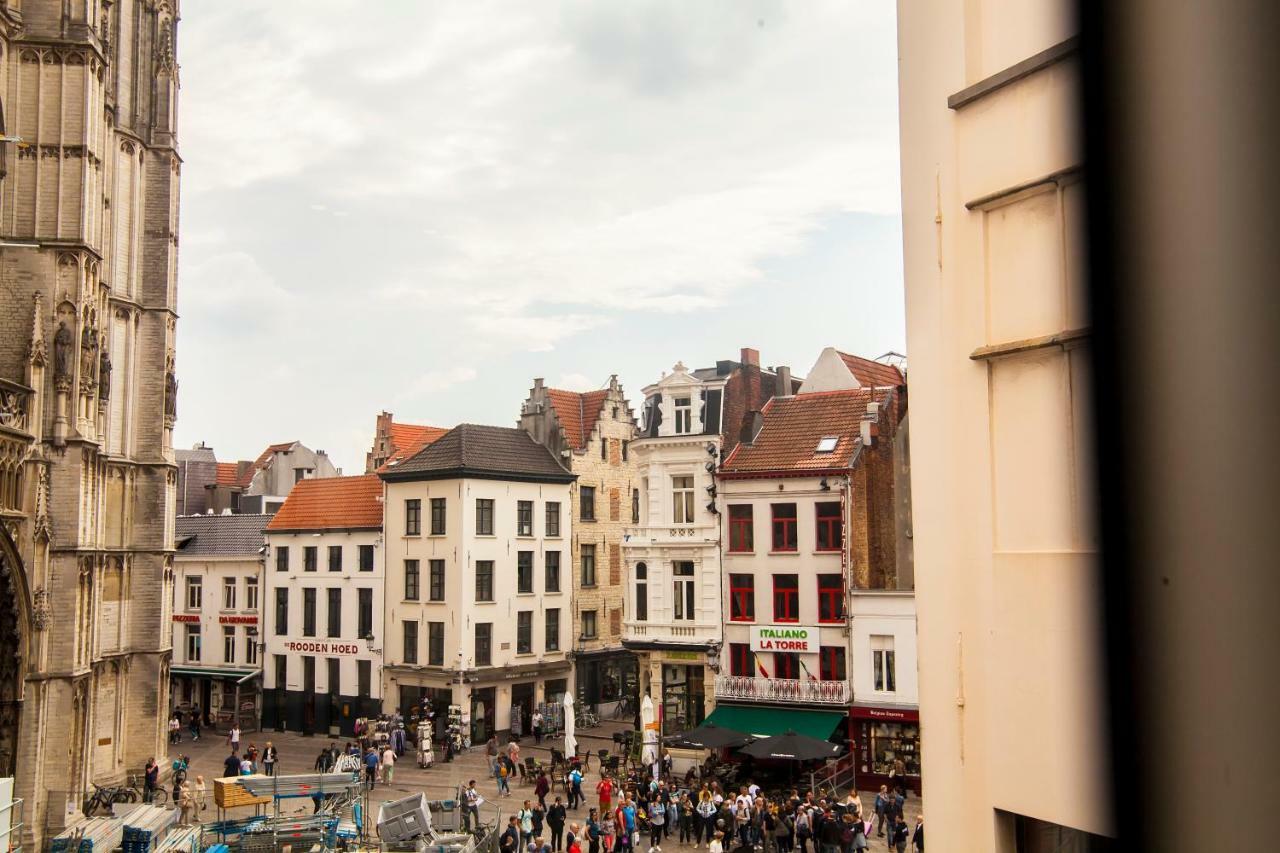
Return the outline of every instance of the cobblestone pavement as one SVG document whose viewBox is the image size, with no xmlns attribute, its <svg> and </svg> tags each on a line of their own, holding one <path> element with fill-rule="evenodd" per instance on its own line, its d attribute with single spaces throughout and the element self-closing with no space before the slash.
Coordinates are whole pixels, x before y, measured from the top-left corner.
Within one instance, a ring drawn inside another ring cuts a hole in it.
<svg viewBox="0 0 1280 853">
<path fill-rule="evenodd" d="M 488 802 L 484 816 L 486 820 L 496 807 L 505 815 L 519 809 L 524 799 L 533 799 L 532 786 L 517 778 L 511 782 L 511 797 L 498 798 L 496 781 L 489 775 L 482 745 L 478 746 L 446 763 L 442 751 L 436 750 L 436 765 L 427 769 L 417 768 L 410 751 L 396 765 L 392 784 L 376 784 L 370 795 L 370 820 L 376 819 L 377 805 L 421 791 L 430 800 L 455 798 L 460 786 L 473 778 L 477 781 L 477 789 Z M 269 740 L 278 750 L 280 757 L 279 774 L 311 773 L 319 751 L 335 741 L 343 748 L 347 739 L 278 732 L 253 732 L 242 735 L 242 748 L 254 744 L 261 750 Z M 221 776 L 223 763 L 229 752 L 225 734 L 207 732 L 194 743 L 184 729 L 182 743 L 170 746 L 165 768 L 178 753 L 191 758 L 190 776 L 203 775 L 208 789 L 206 810 L 201 817 L 205 821 L 217 819 L 212 796 L 213 779 Z M 612 732 L 628 727 L 626 723 L 609 721 L 594 729 L 582 730 L 577 733 L 579 748 L 593 753 L 583 786 L 591 803 L 595 804 L 594 788 L 599 776 L 595 750 L 612 748 Z M 521 758 L 532 756 L 542 761 L 550 760 L 550 748 L 560 746 L 563 740 L 546 738 L 540 746 L 527 737 L 521 739 Z M 282 800 L 281 814 L 310 813 L 313 805 L 309 799 Z M 907 824 L 912 827 L 923 805 L 920 798 L 911 796 L 905 806 Z M 569 812 L 569 822 L 586 822 L 587 806 Z M 663 844 L 664 851 L 693 849 L 671 838 Z M 254 810 L 247 807 L 228 811 L 227 818 L 248 817 Z M 874 802 L 875 792 L 863 791 L 860 795 L 865 808 L 869 810 Z M 872 837 L 873 848 L 880 848 L 886 841 Z M 557 787 L 548 798 L 564 794 Z"/>
</svg>

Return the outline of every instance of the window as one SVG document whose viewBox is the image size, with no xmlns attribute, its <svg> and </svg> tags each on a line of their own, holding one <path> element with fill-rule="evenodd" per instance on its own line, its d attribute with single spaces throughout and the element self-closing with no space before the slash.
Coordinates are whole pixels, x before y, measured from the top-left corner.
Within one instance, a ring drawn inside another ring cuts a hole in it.
<svg viewBox="0 0 1280 853">
<path fill-rule="evenodd" d="M 846 649 L 841 646 L 821 646 L 819 655 L 820 663 L 820 679 L 824 681 L 841 681 L 847 679 L 846 656 Z"/>
<path fill-rule="evenodd" d="M 673 564 L 674 587 L 674 619 L 692 621 L 695 617 L 695 608 L 694 563 L 687 561 L 678 561 Z"/>
<path fill-rule="evenodd" d="M 533 501 L 517 501 L 517 536 L 533 536 Z"/>
<path fill-rule="evenodd" d="M 608 439 L 602 437 L 600 443 L 600 457 L 602 461 L 606 461 L 608 453 Z"/>
<path fill-rule="evenodd" d="M 545 564 L 545 593 L 557 593 L 561 591 L 561 581 L 560 576 L 561 560 L 560 562 L 561 554 L 559 551 L 547 551 L 544 556 Z"/>
<path fill-rule="evenodd" d="M 331 572 L 340 572 L 342 569 L 342 546 L 328 546 L 328 570 Z"/>
<path fill-rule="evenodd" d="M 819 441 L 815 450 L 816 453 L 833 453 L 836 449 L 839 439 L 837 436 L 823 436 Z"/>
<path fill-rule="evenodd" d="M 340 695 L 341 684 L 340 673 L 340 661 L 338 658 L 330 657 L 326 659 L 327 677 L 327 691 L 334 696 Z"/>
<path fill-rule="evenodd" d="M 274 655 L 274 670 L 275 674 L 274 685 L 275 688 L 282 691 L 286 689 L 287 685 L 287 671 L 288 665 L 287 656 L 283 655 Z"/>
<path fill-rule="evenodd" d="M 772 551 L 797 551 L 796 504 L 792 503 L 772 504 Z"/>
<path fill-rule="evenodd" d="M 405 620 L 402 622 L 403 628 L 403 655 L 404 663 L 409 664 L 417 664 L 418 660 L 418 623 L 414 620 Z"/>
<path fill-rule="evenodd" d="M 581 548 L 581 586 L 586 587 L 594 587 L 596 584 L 596 546 L 593 544 L 584 544 L 580 546 Z"/>
<path fill-rule="evenodd" d="M 446 532 L 446 498 L 432 498 L 430 501 L 430 531 L 431 535 L 444 535 Z"/>
<path fill-rule="evenodd" d="M 679 397 L 674 399 L 675 425 L 674 430 L 676 434 L 685 434 L 691 431 L 691 397 Z"/>
<path fill-rule="evenodd" d="M 317 572 L 317 554 L 318 550 L 316 546 L 306 546 L 304 549 L 304 572 Z"/>
<path fill-rule="evenodd" d="M 407 601 L 418 601 L 420 594 L 420 573 L 418 560 L 404 560 L 405 580 L 404 599 Z"/>
<path fill-rule="evenodd" d="M 257 610 L 259 606 L 259 582 L 256 576 L 245 577 L 245 589 L 246 593 L 245 600 L 245 608 L 248 610 Z"/>
<path fill-rule="evenodd" d="M 316 637 L 316 589 L 312 587 L 303 589 L 303 635 L 307 637 Z"/>
<path fill-rule="evenodd" d="M 636 564 L 635 575 L 636 580 L 634 613 L 636 621 L 647 621 L 647 566 L 644 562 Z"/>
<path fill-rule="evenodd" d="M 729 643 L 730 659 L 730 675 L 747 677 L 755 675 L 751 660 L 752 656 L 749 644 L 745 643 Z"/>
<path fill-rule="evenodd" d="M 532 650 L 532 621 L 533 615 L 532 611 L 517 611 L 517 629 L 516 650 L 517 654 L 530 654 Z"/>
<path fill-rule="evenodd" d="M 284 572 L 288 570 L 289 564 L 289 548 L 286 546 L 279 546 L 276 550 L 276 570 L 279 572 Z"/>
<path fill-rule="evenodd" d="M 443 622 L 428 622 L 428 665 L 435 666 L 443 666 L 444 662 L 445 626 Z"/>
<path fill-rule="evenodd" d="M 820 623 L 837 623 L 842 622 L 844 617 L 843 600 L 844 592 L 841 574 L 822 574 L 817 577 L 818 617 Z"/>
<path fill-rule="evenodd" d="M 545 651 L 549 652 L 558 651 L 560 648 L 560 610 L 557 608 L 548 608 L 545 613 Z"/>
<path fill-rule="evenodd" d="M 223 662 L 229 664 L 234 664 L 235 660 L 236 630 L 233 625 L 225 625 L 222 627 L 223 639 Z"/>
<path fill-rule="evenodd" d="M 582 639 L 594 639 L 598 637 L 597 616 L 597 611 L 593 610 L 585 610 L 581 612 Z"/>
<path fill-rule="evenodd" d="M 624 462 L 628 461 L 628 456 L 629 440 L 621 440 L 621 460 Z"/>
<path fill-rule="evenodd" d="M 358 698 L 369 698 L 371 694 L 371 661 L 366 659 L 357 660 Z"/>
<path fill-rule="evenodd" d="M 873 678 L 875 691 L 896 692 L 896 682 L 894 637 L 890 635 L 870 635 L 873 661 Z"/>
<path fill-rule="evenodd" d="M 532 551 L 518 551 L 517 556 L 517 594 L 530 594 L 534 593 L 533 568 L 533 559 L 534 555 Z"/>
<path fill-rule="evenodd" d="M 332 638 L 337 638 L 341 636 L 342 589 L 338 586 L 327 589 L 327 637 Z"/>
<path fill-rule="evenodd" d="M 633 489 L 631 500 L 631 519 L 633 524 L 640 524 L 640 493 L 639 489 Z"/>
<path fill-rule="evenodd" d="M 729 505 L 729 551 L 733 553 L 749 553 L 754 551 L 753 522 L 753 506 L 749 504 Z"/>
<path fill-rule="evenodd" d="M 315 679 L 315 657 L 308 655 L 303 657 L 303 691 L 308 694 L 314 693 L 316 688 Z"/>
<path fill-rule="evenodd" d="M 493 535 L 494 527 L 494 501 L 491 499 L 477 499 L 476 504 L 476 535 Z"/>
<path fill-rule="evenodd" d="M 202 604 L 202 578 L 199 576 L 188 576 L 186 579 L 186 609 L 191 610 L 197 610 L 201 608 Z"/>
<path fill-rule="evenodd" d="M 799 618 L 798 585 L 798 574 L 774 574 L 773 579 L 774 607 L 774 622 L 797 622 Z"/>
<path fill-rule="evenodd" d="M 580 516 L 583 521 L 595 521 L 595 488 L 592 486 L 579 486 L 580 508 Z"/>
<path fill-rule="evenodd" d="M 431 559 L 429 563 L 429 601 L 445 601 L 445 561 L 441 559 Z"/>
<path fill-rule="evenodd" d="M 774 669 L 773 678 L 795 680 L 800 678 L 799 655 L 795 653 L 775 652 L 773 656 Z"/>
<path fill-rule="evenodd" d="M 195 624 L 186 624 L 186 661 L 189 663 L 196 663 L 201 661 L 201 629 L 199 625 Z"/>
<path fill-rule="evenodd" d="M 416 536 L 421 534 L 421 499 L 407 499 L 405 502 L 405 531 L 407 536 Z"/>
<path fill-rule="evenodd" d="M 294 468 L 294 480 L 295 484 L 305 479 L 308 469 L 302 468 Z"/>
<path fill-rule="evenodd" d="M 280 637 L 288 634 L 288 594 L 289 590 L 286 588 L 275 588 L 275 634 Z"/>
<path fill-rule="evenodd" d="M 476 561 L 476 581 L 475 598 L 477 602 L 494 602 L 494 561 Z"/>
<path fill-rule="evenodd" d="M 843 531 L 841 507 L 840 502 L 821 502 L 816 504 L 817 550 L 822 551 L 839 551 L 843 544 Z"/>
<path fill-rule="evenodd" d="M 694 523 L 694 506 L 693 477 L 689 476 L 672 477 L 673 487 L 673 522 L 677 524 Z"/>
<path fill-rule="evenodd" d="M 256 629 L 251 628 L 247 628 L 245 635 L 245 660 L 247 664 L 254 665 L 258 664 L 258 647 Z"/>
<path fill-rule="evenodd" d="M 492 623 L 475 623 L 475 663 L 476 667 L 491 666 L 492 627 Z"/>
<path fill-rule="evenodd" d="M 374 569 L 374 545 L 358 545 L 359 565 L 358 570 L 362 572 L 372 572 Z"/>
<path fill-rule="evenodd" d="M 755 620 L 755 592 L 754 575 L 748 574 L 730 574 L 730 620 L 748 622 Z"/>
<path fill-rule="evenodd" d="M 369 588 L 358 588 L 358 637 L 364 639 L 373 637 L 373 590 Z"/>
</svg>

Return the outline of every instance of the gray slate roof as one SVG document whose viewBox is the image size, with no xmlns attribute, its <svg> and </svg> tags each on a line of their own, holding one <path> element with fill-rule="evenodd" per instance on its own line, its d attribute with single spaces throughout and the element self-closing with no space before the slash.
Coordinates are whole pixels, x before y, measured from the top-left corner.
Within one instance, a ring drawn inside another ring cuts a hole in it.
<svg viewBox="0 0 1280 853">
<path fill-rule="evenodd" d="M 570 482 L 576 477 L 563 467 L 546 447 L 536 442 L 522 429 L 470 424 L 460 424 L 412 457 L 380 474 L 387 481 L 439 479 L 462 477 L 547 482 Z"/>
<path fill-rule="evenodd" d="M 263 530 L 272 518 L 271 514 L 235 514 L 231 515 L 202 515 L 180 516 L 176 519 L 175 539 L 178 544 L 178 556 L 257 557 L 264 543 Z"/>
</svg>

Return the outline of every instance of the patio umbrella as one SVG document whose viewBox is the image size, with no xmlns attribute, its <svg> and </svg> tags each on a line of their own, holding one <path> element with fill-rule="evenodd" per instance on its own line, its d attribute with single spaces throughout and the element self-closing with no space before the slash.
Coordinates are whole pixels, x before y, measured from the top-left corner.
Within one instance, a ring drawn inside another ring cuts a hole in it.
<svg viewBox="0 0 1280 853">
<path fill-rule="evenodd" d="M 641 703 L 640 713 L 642 733 L 642 742 L 641 763 L 646 766 L 653 766 L 655 777 L 657 777 L 659 757 L 658 750 L 658 736 L 654 706 L 651 698 L 646 694 Z"/>
<path fill-rule="evenodd" d="M 564 711 L 564 724 L 565 756 L 568 761 L 577 754 L 577 742 L 575 734 L 575 714 L 572 693 L 566 692 L 563 697 Z"/>
<path fill-rule="evenodd" d="M 739 750 L 741 754 L 748 755 L 755 758 L 800 761 L 835 757 L 843 750 L 842 746 L 790 731 L 783 734 L 754 741 Z"/>
<path fill-rule="evenodd" d="M 675 741 L 682 745 L 710 749 L 742 746 L 752 740 L 750 736 L 734 730 L 720 727 L 713 722 L 707 722 L 695 728 L 676 737 Z"/>
</svg>

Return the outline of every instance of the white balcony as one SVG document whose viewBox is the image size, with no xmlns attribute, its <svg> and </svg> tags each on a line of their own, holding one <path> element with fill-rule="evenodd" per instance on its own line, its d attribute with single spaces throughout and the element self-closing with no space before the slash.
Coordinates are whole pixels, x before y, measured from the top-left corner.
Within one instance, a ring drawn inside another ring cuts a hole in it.
<svg viewBox="0 0 1280 853">
<path fill-rule="evenodd" d="M 624 640 L 655 642 L 666 642 L 687 643 L 691 645 L 701 645 L 720 640 L 721 634 L 721 623 L 715 622 L 680 621 L 675 622 L 625 621 L 623 629 Z"/>
<path fill-rule="evenodd" d="M 821 705 L 848 705 L 853 697 L 849 681 L 843 680 L 781 679 L 743 676 L 721 675 L 716 678 L 715 693 L 717 699 L 724 699 L 767 702 L 791 702 Z"/>
</svg>

